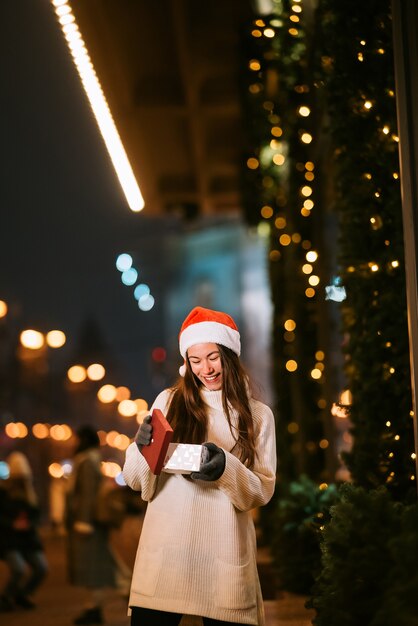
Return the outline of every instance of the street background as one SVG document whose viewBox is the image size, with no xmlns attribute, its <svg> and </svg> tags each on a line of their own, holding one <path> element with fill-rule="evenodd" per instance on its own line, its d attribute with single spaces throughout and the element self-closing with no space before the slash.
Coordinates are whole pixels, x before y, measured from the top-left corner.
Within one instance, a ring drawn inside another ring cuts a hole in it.
<svg viewBox="0 0 418 626">
<path fill-rule="evenodd" d="M 26 623 L 32 626 L 68 626 L 81 611 L 86 594 L 83 589 L 70 586 L 67 582 L 66 565 L 66 536 L 61 532 L 47 528 L 43 528 L 43 538 L 50 569 L 47 579 L 33 598 L 37 605 L 34 610 L 28 611 L 21 609 L 8 613 L 1 614 L 0 622 L 9 626 L 21 626 Z M 266 618 L 266 626 L 310 626 L 312 613 L 304 608 L 305 598 L 291 593 L 277 591 L 268 553 L 264 547 L 259 549 L 259 569 L 265 602 Z M 129 568 L 133 566 L 139 536 L 142 524 L 142 515 L 130 515 L 126 519 L 121 529 L 113 532 L 112 544 Z M 129 619 L 127 615 L 127 600 L 122 590 L 109 589 L 106 594 L 104 605 L 104 615 L 106 626 L 129 626 Z M 0 560 L 0 587 L 4 584 L 7 572 L 4 562 Z M 181 626 L 199 626 L 200 620 L 183 618 Z"/>
</svg>

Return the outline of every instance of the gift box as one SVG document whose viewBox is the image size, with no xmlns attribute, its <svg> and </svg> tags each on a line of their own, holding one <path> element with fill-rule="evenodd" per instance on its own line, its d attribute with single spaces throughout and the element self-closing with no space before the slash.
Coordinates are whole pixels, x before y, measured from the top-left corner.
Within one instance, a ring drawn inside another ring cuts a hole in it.
<svg viewBox="0 0 418 626">
<path fill-rule="evenodd" d="M 169 473 L 174 473 L 189 474 L 192 472 L 199 472 L 201 465 L 205 462 L 207 455 L 207 449 L 203 445 L 193 444 L 170 443 L 168 447 L 164 462 L 163 471 Z"/>
<path fill-rule="evenodd" d="M 163 414 L 159 409 L 154 409 L 152 413 L 152 418 L 151 422 L 152 428 L 152 439 L 150 444 L 142 448 L 141 452 L 148 464 L 151 470 L 155 475 L 159 475 L 162 470 L 168 447 L 173 437 L 173 430 Z"/>
</svg>

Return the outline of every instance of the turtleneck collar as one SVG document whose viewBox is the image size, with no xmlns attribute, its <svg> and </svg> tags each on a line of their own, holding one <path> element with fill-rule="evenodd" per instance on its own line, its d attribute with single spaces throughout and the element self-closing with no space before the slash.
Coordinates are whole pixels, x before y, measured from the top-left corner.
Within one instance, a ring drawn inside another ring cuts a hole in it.
<svg viewBox="0 0 418 626">
<path fill-rule="evenodd" d="M 223 410 L 222 397 L 222 390 L 210 390 L 204 387 L 202 387 L 200 391 L 202 397 L 206 404 L 211 408 L 218 410 Z"/>
</svg>

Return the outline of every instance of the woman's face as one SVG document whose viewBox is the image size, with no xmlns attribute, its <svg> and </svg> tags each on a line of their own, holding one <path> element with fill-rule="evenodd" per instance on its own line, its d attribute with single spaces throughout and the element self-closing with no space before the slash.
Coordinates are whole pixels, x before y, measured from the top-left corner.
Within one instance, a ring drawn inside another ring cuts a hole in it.
<svg viewBox="0 0 418 626">
<path fill-rule="evenodd" d="M 191 369 L 193 373 L 202 383 L 208 390 L 220 390 L 222 387 L 222 363 L 218 345 L 214 343 L 197 344 L 189 348 L 187 354 Z"/>
</svg>

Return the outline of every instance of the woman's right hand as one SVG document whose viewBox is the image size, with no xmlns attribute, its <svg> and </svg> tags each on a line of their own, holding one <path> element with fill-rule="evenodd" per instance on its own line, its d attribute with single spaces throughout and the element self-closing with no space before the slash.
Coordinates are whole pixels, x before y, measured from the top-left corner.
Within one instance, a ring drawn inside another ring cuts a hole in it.
<svg viewBox="0 0 418 626">
<path fill-rule="evenodd" d="M 148 414 L 144 419 L 139 428 L 135 436 L 134 440 L 137 446 L 140 453 L 143 447 L 143 446 L 150 445 L 152 437 L 152 432 L 153 428 L 151 424 L 152 416 Z"/>
</svg>

